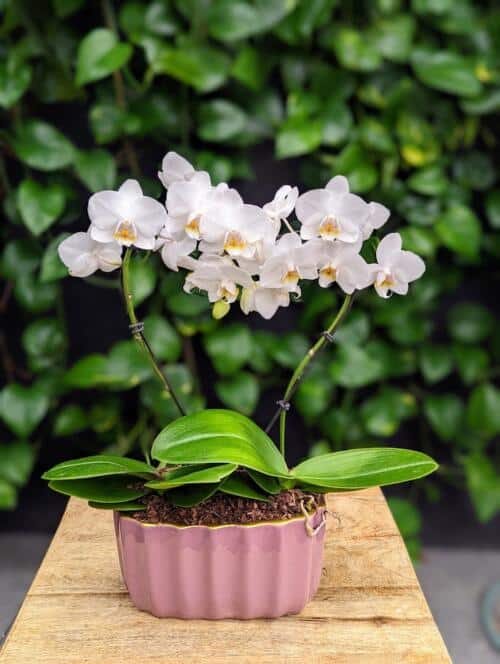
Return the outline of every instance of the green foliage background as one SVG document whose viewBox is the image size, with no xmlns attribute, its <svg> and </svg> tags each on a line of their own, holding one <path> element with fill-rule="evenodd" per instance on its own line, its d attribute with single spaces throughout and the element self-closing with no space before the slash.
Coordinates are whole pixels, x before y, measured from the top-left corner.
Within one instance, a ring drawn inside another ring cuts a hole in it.
<svg viewBox="0 0 500 664">
<path fill-rule="evenodd" d="M 468 489 L 479 519 L 488 520 L 500 509 L 500 486 L 494 442 L 500 431 L 500 390 L 494 385 L 500 362 L 500 327 L 489 306 L 499 285 L 500 227 L 500 189 L 496 188 L 494 118 L 500 106 L 500 13 L 492 3 L 467 0 L 346 0 L 170 0 L 111 2 L 1 0 L 0 63 L 2 235 L 1 274 L 5 280 L 0 301 L 2 313 L 22 321 L 21 340 L 2 337 L 1 354 L 6 383 L 0 396 L 0 416 L 6 428 L 0 447 L 0 508 L 14 508 L 18 489 L 27 482 L 37 454 L 53 445 L 68 445 L 67 456 L 89 449 L 126 452 L 138 444 L 147 448 L 155 432 L 175 415 L 172 405 L 162 395 L 132 340 L 117 341 L 107 354 L 90 354 L 68 367 L 68 340 L 62 291 L 64 272 L 55 248 L 65 233 L 86 228 L 85 200 L 91 191 L 113 187 L 128 176 L 140 176 L 149 194 L 160 196 L 159 184 L 152 176 L 166 149 L 177 149 L 211 173 L 215 181 L 255 178 L 250 155 L 254 145 L 274 145 L 276 160 L 295 158 L 302 186 L 322 186 L 334 173 L 346 174 L 354 190 L 393 209 L 392 225 L 401 229 L 407 247 L 423 255 L 429 268 L 410 296 L 383 301 L 370 294 L 361 296 L 325 360 L 318 364 L 299 390 L 295 404 L 307 424 L 312 452 L 385 442 L 399 432 L 412 432 L 405 441 L 446 461 L 439 477 L 419 484 L 432 500 L 439 496 L 439 481 L 450 481 Z M 240 319 L 214 323 L 203 298 L 182 294 L 180 277 L 161 268 L 155 256 L 134 264 L 134 285 L 153 347 L 170 369 L 191 411 L 205 405 L 193 367 L 192 339 L 200 343 L 216 373 L 215 394 L 224 405 L 253 415 L 263 391 L 281 384 L 337 305 L 334 290 L 306 289 L 294 331 L 278 335 L 266 330 L 251 331 Z M 396 501 L 393 509 L 411 538 L 419 531 L 418 517 L 406 502 Z M 81 406 L 84 390 L 94 390 L 91 407 Z M 88 278 L 97 286 L 116 286 L 112 279 Z M 131 410 L 123 392 L 130 392 L 139 406 Z"/>
</svg>

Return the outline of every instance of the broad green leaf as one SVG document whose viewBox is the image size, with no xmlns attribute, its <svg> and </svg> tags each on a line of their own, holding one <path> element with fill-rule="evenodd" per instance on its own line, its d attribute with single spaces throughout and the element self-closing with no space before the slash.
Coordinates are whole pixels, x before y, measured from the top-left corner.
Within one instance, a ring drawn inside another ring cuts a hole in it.
<svg viewBox="0 0 500 664">
<path fill-rule="evenodd" d="M 349 345 L 358 346 L 362 345 L 368 340 L 370 333 L 370 320 L 367 313 L 359 309 L 355 309 L 350 312 L 348 317 L 342 323 L 335 333 L 334 338 L 334 343 L 341 345 Z"/>
<path fill-rule="evenodd" d="M 330 47 L 335 53 L 340 64 L 344 67 L 355 71 L 368 72 L 374 71 L 381 65 L 382 59 L 374 39 L 367 32 L 363 33 L 351 27 L 344 26 L 333 30 L 329 42 Z"/>
<path fill-rule="evenodd" d="M 247 117 L 244 111 L 231 102 L 224 99 L 215 99 L 201 105 L 198 113 L 197 132 L 201 139 L 210 142 L 223 142 L 235 137 L 243 131 L 247 121 Z"/>
<path fill-rule="evenodd" d="M 15 297 L 20 306 L 33 313 L 41 313 L 53 308 L 56 304 L 59 291 L 57 283 L 41 283 L 32 273 L 27 273 L 18 277 L 15 283 L 14 290 Z"/>
<path fill-rule="evenodd" d="M 86 187 L 92 192 L 96 192 L 102 190 L 114 190 L 116 183 L 116 164 L 112 155 L 107 151 L 103 149 L 96 149 L 87 151 L 79 151 L 76 155 L 74 164 L 77 175 Z"/>
<path fill-rule="evenodd" d="M 12 510 L 16 507 L 17 503 L 17 490 L 13 485 L 6 481 L 0 478 L 0 509 L 5 510 Z"/>
<path fill-rule="evenodd" d="M 442 91 L 465 97 L 475 97 L 481 93 L 482 85 L 476 75 L 472 60 L 451 51 L 437 51 L 433 52 L 421 49 L 413 52 L 411 60 L 416 75 L 424 84 Z"/>
<path fill-rule="evenodd" d="M 158 315 L 153 314 L 144 319 L 144 333 L 156 357 L 169 362 L 177 361 L 182 351 L 182 343 L 180 337 L 170 323 L 162 317 Z"/>
<path fill-rule="evenodd" d="M 32 73 L 32 68 L 27 62 L 19 62 L 15 57 L 10 57 L 5 61 L 0 63 L 0 107 L 7 109 L 16 104 L 26 91 L 31 83 Z"/>
<path fill-rule="evenodd" d="M 436 470 L 438 466 L 436 462 L 424 453 L 412 450 L 393 448 L 368 448 L 348 450 L 314 457 L 303 462 L 294 468 L 291 473 L 299 482 L 326 487 L 346 489 L 360 489 L 376 486 L 383 486 L 417 479 L 425 476 Z"/>
<path fill-rule="evenodd" d="M 98 478 L 58 480 L 53 480 L 49 482 L 49 488 L 65 495 L 73 496 L 94 502 L 103 503 L 126 503 L 134 500 L 144 495 L 147 492 L 141 488 L 132 488 L 139 484 L 130 477 L 96 477 Z"/>
<path fill-rule="evenodd" d="M 69 404 L 59 411 L 54 421 L 53 430 L 55 436 L 69 436 L 79 432 L 89 427 L 89 418 L 86 411 L 80 406 L 76 404 Z"/>
<path fill-rule="evenodd" d="M 496 178 L 496 169 L 492 159 L 488 154 L 473 150 L 455 158 L 452 167 L 454 177 L 463 187 L 483 191 L 490 189 L 495 182 Z"/>
<path fill-rule="evenodd" d="M 295 6 L 297 0 L 256 0 L 252 2 L 245 0 L 218 0 L 218 2 L 210 4 L 207 16 L 208 28 L 211 35 L 216 39 L 223 42 L 234 42 L 268 30 L 286 16 Z"/>
<path fill-rule="evenodd" d="M 247 469 L 247 473 L 255 483 L 266 493 L 272 494 L 276 494 L 280 493 L 282 489 L 279 480 L 273 477 L 263 474 L 251 469 Z"/>
<path fill-rule="evenodd" d="M 43 185 L 31 179 L 22 180 L 17 192 L 17 200 L 21 216 L 25 224 L 32 233 L 37 236 L 41 234 L 51 226 L 63 212 L 66 200 L 64 188 L 60 185 L 56 184 L 50 185 Z"/>
<path fill-rule="evenodd" d="M 64 168 L 71 164 L 75 157 L 75 150 L 72 144 L 61 132 L 51 125 L 40 120 L 30 119 L 18 125 L 12 144 L 14 150 L 19 159 L 32 168 L 43 171 L 52 171 Z"/>
<path fill-rule="evenodd" d="M 58 254 L 58 248 L 62 241 L 71 235 L 68 233 L 62 233 L 52 240 L 48 245 L 42 258 L 40 273 L 40 283 L 49 283 L 63 278 L 68 275 L 68 269 L 61 261 Z"/>
<path fill-rule="evenodd" d="M 489 88 L 491 89 L 484 90 L 483 93 L 476 97 L 462 99 L 460 103 L 461 108 L 468 114 L 472 116 L 480 116 L 496 112 L 500 109 L 500 88 Z"/>
<path fill-rule="evenodd" d="M 447 248 L 467 258 L 476 258 L 479 252 L 482 232 L 479 220 L 471 209 L 461 204 L 452 204 L 438 219 L 435 226 L 436 233 Z"/>
<path fill-rule="evenodd" d="M 56 15 L 60 18 L 65 18 L 73 14 L 81 8 L 84 4 L 85 0 L 52 0 L 52 4 L 53 4 Z"/>
<path fill-rule="evenodd" d="M 231 71 L 231 75 L 236 79 L 248 87 L 255 91 L 260 90 L 263 86 L 268 69 L 266 58 L 256 49 L 248 45 L 242 48 L 233 64 Z"/>
<path fill-rule="evenodd" d="M 417 171 L 410 176 L 407 181 L 409 188 L 420 194 L 428 196 L 438 196 L 444 194 L 447 190 L 449 186 L 449 182 L 441 166 L 437 165 L 431 165 Z"/>
<path fill-rule="evenodd" d="M 141 304 L 145 299 L 151 295 L 155 288 L 158 273 L 151 261 L 145 261 L 144 258 L 136 258 L 131 260 L 130 265 L 130 280 L 133 299 L 135 306 Z"/>
<path fill-rule="evenodd" d="M 467 410 L 467 420 L 472 429 L 489 439 L 500 433 L 500 390 L 491 383 L 484 383 L 477 386 L 470 395 Z"/>
<path fill-rule="evenodd" d="M 99 354 L 92 354 L 83 358 L 73 365 L 66 373 L 64 377 L 65 384 L 70 387 L 81 388 L 90 388 L 104 383 L 108 380 L 107 365 L 107 358 Z"/>
<path fill-rule="evenodd" d="M 348 106 L 342 101 L 335 99 L 328 103 L 322 114 L 322 144 L 330 146 L 336 146 L 345 142 L 349 135 L 353 122 L 352 114 Z"/>
<path fill-rule="evenodd" d="M 470 302 L 472 303 L 463 303 L 455 305 L 448 314 L 448 330 L 451 337 L 457 341 L 465 344 L 481 342 L 490 335 L 493 330 L 494 319 L 490 311 L 483 306 Z"/>
<path fill-rule="evenodd" d="M 230 408 L 238 411 L 248 416 L 252 415 L 258 403 L 260 388 L 257 378 L 253 374 L 242 371 L 216 382 L 214 387 L 217 395 L 224 405 Z"/>
<path fill-rule="evenodd" d="M 330 373 L 334 382 L 342 387 L 353 388 L 359 388 L 379 380 L 384 374 L 384 367 L 378 356 L 374 354 L 370 354 L 365 348 L 354 346 L 350 346 L 342 345 L 336 351 L 335 358 L 331 363 L 329 367 Z"/>
<path fill-rule="evenodd" d="M 236 470 L 237 464 L 227 464 L 217 465 L 202 467 L 183 467 L 168 471 L 162 474 L 161 479 L 152 480 L 146 483 L 146 487 L 158 490 L 165 490 L 192 484 L 213 484 L 218 483 Z"/>
<path fill-rule="evenodd" d="M 35 461 L 35 447 L 26 441 L 16 441 L 16 442 L 5 444 L 0 444 L 0 479 L 13 485 L 20 487 L 27 483 L 33 468 Z"/>
<path fill-rule="evenodd" d="M 376 185 L 378 177 L 378 173 L 370 157 L 370 153 L 362 148 L 361 144 L 355 143 L 349 143 L 334 160 L 335 173 L 342 174 L 348 178 L 351 190 L 360 193 L 371 190 Z"/>
<path fill-rule="evenodd" d="M 439 241 L 433 230 L 426 228 L 421 228 L 414 226 L 409 226 L 401 229 L 401 234 L 405 250 L 412 251 L 420 256 L 433 258 L 439 245 Z"/>
<path fill-rule="evenodd" d="M 453 351 L 458 371 L 464 383 L 469 385 L 484 377 L 489 364 L 489 358 L 488 354 L 483 348 L 459 344 L 457 344 L 453 347 Z"/>
<path fill-rule="evenodd" d="M 274 361 L 281 366 L 290 369 L 294 369 L 308 351 L 310 345 L 306 336 L 296 332 L 291 332 L 286 334 L 277 336 L 274 339 L 270 349 L 271 354 Z"/>
<path fill-rule="evenodd" d="M 36 428 L 45 416 L 49 408 L 49 398 L 41 386 L 35 383 L 28 387 L 12 383 L 4 387 L 0 394 L 0 416 L 8 427 L 12 431 L 20 437 L 28 437 Z"/>
<path fill-rule="evenodd" d="M 411 53 L 413 40 L 417 27 L 415 19 L 411 14 L 397 14 L 382 19 L 376 22 L 373 26 L 373 40 L 376 48 L 383 57 L 389 60 L 400 63 L 406 62 Z"/>
<path fill-rule="evenodd" d="M 141 511 L 145 509 L 145 504 L 138 502 L 125 502 L 105 503 L 101 503 L 93 501 L 89 501 L 89 506 L 93 508 L 100 509 L 105 509 L 123 512 L 136 511 Z"/>
<path fill-rule="evenodd" d="M 126 120 L 126 116 L 125 112 L 113 104 L 104 102 L 95 104 L 91 109 L 89 116 L 90 126 L 95 139 L 96 143 L 103 144 L 111 142 L 117 139 L 123 132 Z"/>
<path fill-rule="evenodd" d="M 58 319 L 48 318 L 33 321 L 25 330 L 22 336 L 22 345 L 29 358 L 29 364 L 31 369 L 36 372 L 45 370 L 64 358 L 64 352 L 66 348 L 66 339 L 64 331 Z"/>
<path fill-rule="evenodd" d="M 440 345 L 425 345 L 421 347 L 419 359 L 420 365 L 420 369 L 426 381 L 431 384 L 438 382 L 450 374 L 453 368 L 453 356 L 451 350 L 448 346 Z"/>
<path fill-rule="evenodd" d="M 221 483 L 214 483 L 216 484 L 190 485 L 176 489 L 169 490 L 165 496 L 171 504 L 180 507 L 192 507 L 206 500 L 216 493 Z"/>
<path fill-rule="evenodd" d="M 283 123 L 278 132 L 276 138 L 276 155 L 278 159 L 294 157 L 310 153 L 314 151 L 320 146 L 323 136 L 323 121 L 309 118 L 295 117 L 288 120 Z"/>
<path fill-rule="evenodd" d="M 248 328 L 241 324 L 232 324 L 220 327 L 205 337 L 204 342 L 205 349 L 218 373 L 222 375 L 229 375 L 238 371 L 250 358 L 253 346 L 250 332 Z"/>
<path fill-rule="evenodd" d="M 402 421 L 416 414 L 416 399 L 411 393 L 388 386 L 383 388 L 377 395 L 371 398 L 364 403 L 361 408 L 361 417 L 368 433 L 372 435 L 385 437 L 394 435 L 397 431 Z"/>
<path fill-rule="evenodd" d="M 149 476 L 154 475 L 154 468 L 143 462 L 119 456 L 102 454 L 66 461 L 58 464 L 43 474 L 42 478 L 48 480 L 58 480 L 62 481 L 118 475 L 133 475 L 139 477 Z"/>
<path fill-rule="evenodd" d="M 242 475 L 233 474 L 220 484 L 219 490 L 223 493 L 255 500 L 261 500 L 265 501 L 269 500 L 268 496 L 257 489 L 254 484 L 241 476 Z"/>
<path fill-rule="evenodd" d="M 426 397 L 424 401 L 423 408 L 426 417 L 435 433 L 444 441 L 452 441 L 457 435 L 463 423 L 464 417 L 464 407 L 460 398 L 453 394 L 434 394 Z"/>
<path fill-rule="evenodd" d="M 233 463 L 250 468 L 271 476 L 285 477 L 289 474 L 285 461 L 272 441 L 256 424 L 241 414 L 226 410 L 206 410 L 179 419 L 165 427 L 155 440 L 152 449 L 152 457 L 161 462 L 175 464 Z"/>
<path fill-rule="evenodd" d="M 23 275 L 33 273 L 40 263 L 40 251 L 34 240 L 30 239 L 18 239 L 9 242 L 5 247 L 0 260 L 0 269 L 2 276 L 10 279 L 15 280 Z"/>
<path fill-rule="evenodd" d="M 113 72 L 126 64 L 132 55 L 132 45 L 124 43 L 119 43 L 116 36 L 111 29 L 97 28 L 87 34 L 79 44 L 76 66 L 76 84 L 82 86 L 109 76 Z"/>
<path fill-rule="evenodd" d="M 464 466 L 468 491 L 476 513 L 480 521 L 484 523 L 494 517 L 500 510 L 500 475 L 497 468 L 495 468 L 492 461 L 485 456 L 478 454 L 473 454 L 464 461 Z"/>
<path fill-rule="evenodd" d="M 152 374 L 152 369 L 145 352 L 135 340 L 125 340 L 115 344 L 112 349 L 106 362 L 106 376 L 101 384 L 123 389 L 134 387 L 150 377 Z"/>
<path fill-rule="evenodd" d="M 208 93 L 220 87 L 226 80 L 230 71 L 231 61 L 223 51 L 207 46 L 202 46 L 193 44 L 180 48 L 164 47 L 153 64 L 154 70 L 159 73 L 164 73 L 193 87 L 200 93 Z"/>
<path fill-rule="evenodd" d="M 487 194 L 485 205 L 486 211 L 486 215 L 491 226 L 495 229 L 500 229 L 500 189 L 495 189 Z"/>
<path fill-rule="evenodd" d="M 325 367 L 321 367 L 317 364 L 301 382 L 294 397 L 294 402 L 297 409 L 307 422 L 313 422 L 319 415 L 325 411 L 332 398 L 333 388 L 332 381 Z"/>
</svg>

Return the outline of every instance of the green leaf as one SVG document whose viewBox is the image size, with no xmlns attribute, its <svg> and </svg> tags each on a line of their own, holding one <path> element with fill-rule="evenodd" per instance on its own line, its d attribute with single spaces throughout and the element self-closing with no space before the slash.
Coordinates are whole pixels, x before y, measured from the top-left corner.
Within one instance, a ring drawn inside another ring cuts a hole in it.
<svg viewBox="0 0 500 664">
<path fill-rule="evenodd" d="M 370 320 L 367 313 L 358 309 L 354 309 L 342 323 L 335 333 L 334 338 L 335 343 L 342 345 L 348 345 L 359 346 L 363 344 L 368 340 L 370 333 Z"/>
<path fill-rule="evenodd" d="M 58 254 L 58 248 L 62 241 L 71 235 L 68 233 L 62 233 L 55 238 L 48 244 L 42 259 L 40 271 L 40 283 L 49 283 L 66 277 L 68 273 L 68 269 L 61 261 Z"/>
<path fill-rule="evenodd" d="M 310 153 L 317 149 L 321 144 L 323 136 L 323 121 L 314 119 L 301 117 L 293 117 L 284 122 L 277 133 L 276 140 L 276 154 L 278 159 L 294 157 Z"/>
<path fill-rule="evenodd" d="M 397 431 L 402 421 L 416 414 L 416 399 L 411 393 L 388 386 L 383 388 L 378 394 L 365 402 L 361 408 L 361 417 L 368 433 L 377 436 L 381 436 L 385 437 L 394 435 Z"/>
<path fill-rule="evenodd" d="M 453 369 L 453 356 L 451 350 L 448 346 L 440 345 L 424 345 L 420 350 L 419 363 L 420 361 L 420 369 L 426 381 L 432 384 L 440 381 L 450 374 Z"/>
<path fill-rule="evenodd" d="M 108 380 L 107 367 L 107 358 L 99 354 L 91 354 L 81 359 L 67 371 L 64 377 L 64 382 L 68 387 L 83 388 L 89 388 L 104 383 Z"/>
<path fill-rule="evenodd" d="M 495 189 L 487 194 L 485 205 L 486 211 L 486 215 L 491 226 L 496 229 L 500 229 L 500 189 Z"/>
<path fill-rule="evenodd" d="M 217 484 L 190 485 L 176 489 L 169 490 L 165 496 L 171 504 L 181 507 L 192 507 L 206 500 L 216 493 L 221 483 L 215 483 Z"/>
<path fill-rule="evenodd" d="M 103 144 L 111 142 L 120 137 L 124 128 L 126 117 L 124 111 L 113 104 L 107 103 L 98 103 L 91 108 L 89 118 L 91 129 L 95 139 L 98 144 Z"/>
<path fill-rule="evenodd" d="M 74 164 L 77 175 L 86 187 L 92 192 L 96 192 L 102 190 L 111 190 L 115 188 L 117 174 L 115 161 L 112 155 L 108 151 L 100 149 L 85 151 L 79 151 L 76 156 Z"/>
<path fill-rule="evenodd" d="M 407 226 L 400 231 L 405 249 L 413 252 L 425 257 L 434 257 L 439 242 L 435 234 L 432 230 L 425 228 L 420 228 L 413 226 Z"/>
<path fill-rule="evenodd" d="M 384 374 L 384 368 L 382 363 L 377 356 L 368 352 L 365 348 L 354 346 L 347 346 L 345 345 L 338 348 L 335 359 L 331 363 L 329 368 L 333 381 L 340 386 L 350 388 L 359 388 L 379 380 Z"/>
<path fill-rule="evenodd" d="M 432 459 L 422 452 L 395 448 L 368 448 L 348 450 L 318 456 L 308 459 L 292 469 L 291 474 L 300 482 L 325 487 L 345 489 L 360 489 L 376 486 L 384 486 L 421 478 L 435 471 L 439 465 Z"/>
<path fill-rule="evenodd" d="M 148 316 L 144 320 L 144 333 L 156 357 L 169 362 L 174 362 L 180 357 L 182 349 L 182 343 L 180 337 L 172 326 L 165 319 L 158 315 L 153 314 Z"/>
<path fill-rule="evenodd" d="M 271 354 L 274 361 L 281 366 L 290 369 L 294 369 L 307 352 L 309 347 L 309 343 L 305 335 L 294 332 L 274 337 L 274 342 L 270 349 Z"/>
<path fill-rule="evenodd" d="M 20 61 L 17 58 L 11 57 L 5 61 L 0 63 L 0 107 L 7 109 L 16 104 L 26 91 L 31 83 L 32 73 L 32 69 L 28 63 Z"/>
<path fill-rule="evenodd" d="M 73 162 L 75 155 L 75 149 L 69 140 L 59 131 L 51 125 L 40 120 L 33 119 L 25 121 L 18 126 L 12 144 L 13 148 L 19 159 L 32 168 L 44 171 L 53 171 L 67 167 Z"/>
<path fill-rule="evenodd" d="M 89 426 L 89 419 L 86 411 L 80 406 L 76 404 L 69 404 L 59 411 L 54 421 L 53 430 L 55 436 L 69 436 L 79 432 L 85 429 Z"/>
<path fill-rule="evenodd" d="M 307 422 L 313 422 L 321 414 L 325 411 L 331 401 L 333 389 L 332 382 L 325 368 L 317 366 L 302 380 L 298 388 L 294 399 L 296 407 Z"/>
<path fill-rule="evenodd" d="M 33 313 L 41 313 L 55 306 L 58 294 L 58 287 L 56 283 L 40 283 L 33 274 L 27 273 L 20 276 L 16 281 L 14 289 L 14 294 L 17 301 L 23 308 Z"/>
<path fill-rule="evenodd" d="M 124 43 L 119 43 L 116 36 L 112 30 L 104 28 L 97 28 L 88 33 L 79 44 L 76 66 L 76 84 L 82 86 L 88 83 L 103 79 L 126 64 L 132 55 L 132 45 Z"/>
<path fill-rule="evenodd" d="M 248 87 L 255 91 L 260 90 L 263 86 L 266 76 L 268 68 L 265 57 L 256 49 L 251 46 L 247 45 L 242 48 L 233 64 L 231 71 L 231 75 L 236 79 Z"/>
<path fill-rule="evenodd" d="M 40 235 L 51 226 L 62 213 L 64 209 L 66 200 L 64 188 L 60 185 L 56 184 L 52 185 L 42 185 L 32 179 L 27 179 L 22 181 L 17 191 L 17 201 L 22 219 L 30 231 L 36 236 Z"/>
<path fill-rule="evenodd" d="M 0 444 L 0 479 L 13 485 L 20 487 L 26 484 L 31 474 L 35 461 L 35 448 L 26 441 L 18 441 L 7 444 Z"/>
<path fill-rule="evenodd" d="M 15 508 L 17 504 L 17 492 L 15 487 L 11 484 L 0 478 L 0 509 L 5 510 L 11 510 Z"/>
<path fill-rule="evenodd" d="M 416 76 L 425 84 L 438 90 L 465 97 L 474 97 L 480 94 L 482 90 L 482 85 L 476 75 L 473 61 L 459 54 L 447 51 L 439 51 L 433 52 L 421 49 L 413 52 L 411 60 Z"/>
<path fill-rule="evenodd" d="M 108 455 L 102 454 L 65 461 L 55 466 L 43 474 L 42 478 L 46 480 L 54 480 L 63 481 L 119 475 L 132 475 L 143 478 L 154 475 L 154 468 L 143 462 L 115 455 Z M 129 477 L 128 482 L 132 482 Z"/>
<path fill-rule="evenodd" d="M 441 166 L 437 165 L 431 165 L 417 171 L 410 176 L 407 181 L 409 188 L 418 193 L 428 196 L 438 196 L 444 194 L 447 190 L 449 186 L 449 182 Z"/>
<path fill-rule="evenodd" d="M 135 257 L 130 261 L 130 280 L 133 300 L 136 307 L 140 304 L 152 294 L 155 288 L 158 274 L 151 261 L 146 261 L 142 258 Z"/>
<path fill-rule="evenodd" d="M 470 385 L 483 377 L 489 364 L 489 360 L 488 353 L 480 347 L 476 347 L 464 345 L 456 344 L 453 349 L 456 365 L 461 378 L 466 385 Z"/>
<path fill-rule="evenodd" d="M 342 101 L 334 99 L 328 102 L 322 114 L 323 127 L 322 128 L 322 143 L 329 146 L 336 146 L 342 143 L 348 138 L 353 122 L 352 114 L 348 106 Z"/>
<path fill-rule="evenodd" d="M 334 51 L 341 65 L 346 68 L 356 71 L 367 72 L 373 71 L 381 66 L 382 59 L 376 44 L 369 34 L 360 32 L 350 27 L 344 26 L 333 30 L 329 44 Z"/>
<path fill-rule="evenodd" d="M 1 273 L 4 277 L 15 280 L 24 275 L 34 272 L 40 263 L 40 252 L 38 247 L 32 239 L 18 239 L 7 243 L 1 257 L 0 267 Z"/>
<path fill-rule="evenodd" d="M 219 490 L 223 493 L 255 500 L 261 500 L 265 501 L 269 500 L 268 496 L 257 490 L 253 484 L 240 475 L 233 474 L 233 475 L 229 477 L 220 485 Z"/>
<path fill-rule="evenodd" d="M 57 319 L 50 319 L 46 318 L 33 321 L 25 330 L 22 336 L 22 344 L 24 349 L 28 355 L 30 368 L 35 372 L 45 370 L 64 358 L 64 353 L 66 346 L 66 339 L 63 328 Z"/>
<path fill-rule="evenodd" d="M 360 193 L 371 190 L 376 185 L 378 177 L 377 170 L 371 160 L 368 152 L 358 143 L 349 143 L 336 158 L 334 164 L 336 173 L 345 175 L 348 178 L 351 190 Z"/>
<path fill-rule="evenodd" d="M 60 18 L 65 18 L 73 14 L 81 8 L 86 0 L 52 0 L 52 4 L 53 4 L 56 15 Z"/>
<path fill-rule="evenodd" d="M 193 87 L 200 93 L 208 93 L 220 87 L 226 80 L 229 74 L 231 62 L 227 55 L 220 50 L 207 46 L 202 46 L 193 44 L 180 48 L 173 48 L 167 47 L 163 48 L 153 64 L 154 70 L 159 73 L 164 73 Z"/>
<path fill-rule="evenodd" d="M 12 383 L 4 387 L 0 394 L 0 416 L 11 430 L 20 437 L 28 437 L 36 428 L 45 416 L 49 407 L 49 398 L 41 386 L 36 383 L 28 387 Z"/>
<path fill-rule="evenodd" d="M 483 436 L 489 439 L 500 432 L 500 390 L 490 383 L 484 383 L 477 386 L 470 395 L 467 407 L 467 420 L 472 429 L 478 432 Z"/>
<path fill-rule="evenodd" d="M 373 38 L 376 48 L 383 57 L 389 60 L 400 63 L 406 62 L 412 51 L 412 44 L 417 25 L 414 17 L 409 14 L 400 14 L 398 15 L 393 15 L 375 22 L 373 29 Z"/>
<path fill-rule="evenodd" d="M 215 390 L 218 397 L 225 406 L 238 411 L 248 416 L 254 412 L 258 402 L 260 390 L 259 383 L 256 377 L 250 373 L 242 371 L 215 383 Z"/>
<path fill-rule="evenodd" d="M 247 473 L 256 484 L 266 493 L 273 494 L 277 494 L 281 492 L 282 488 L 279 480 L 273 477 L 263 474 L 251 469 L 247 469 Z"/>
<path fill-rule="evenodd" d="M 165 427 L 155 440 L 152 449 L 152 457 L 162 462 L 176 464 L 233 463 L 259 471 L 267 475 L 282 477 L 288 476 L 288 470 L 285 461 L 267 434 L 248 418 L 236 412 L 225 410 L 207 410 L 178 419 Z"/>
<path fill-rule="evenodd" d="M 482 191 L 489 189 L 495 183 L 496 177 L 496 170 L 493 161 L 488 154 L 475 150 L 456 157 L 453 161 L 453 174 L 456 180 L 464 187 Z"/>
<path fill-rule="evenodd" d="M 421 532 L 422 520 L 419 510 L 413 504 L 407 500 L 395 497 L 389 497 L 388 503 L 399 530 L 404 538 L 417 536 Z"/>
<path fill-rule="evenodd" d="M 473 505 L 479 520 L 484 523 L 494 517 L 500 510 L 500 476 L 493 464 L 487 457 L 480 454 L 474 454 L 466 459 L 464 464 L 467 486 Z"/>
<path fill-rule="evenodd" d="M 129 511 L 143 511 L 145 508 L 145 504 L 138 502 L 125 502 L 105 503 L 101 503 L 93 501 L 89 501 L 89 506 L 93 508 L 100 509 L 104 509 L 124 512 Z"/>
<path fill-rule="evenodd" d="M 49 482 L 49 488 L 65 495 L 81 498 L 94 502 L 103 503 L 124 503 L 132 501 L 144 495 L 147 492 L 141 488 L 131 488 L 138 483 L 130 477 L 119 477 L 114 477 L 83 479 L 53 480 Z"/>
<path fill-rule="evenodd" d="M 216 39 L 223 42 L 234 42 L 268 30 L 286 16 L 295 6 L 297 0 L 256 0 L 252 3 L 244 0 L 220 0 L 210 4 L 207 16 L 208 28 L 211 35 Z"/>
<path fill-rule="evenodd" d="M 452 204 L 448 208 L 438 219 L 435 225 L 435 229 L 437 234 L 445 246 L 455 252 L 467 258 L 476 258 L 479 253 L 482 233 L 481 229 L 481 225 L 478 219 L 471 209 L 461 204 Z"/>
<path fill-rule="evenodd" d="M 226 141 L 238 135 L 245 127 L 247 120 L 246 113 L 233 103 L 223 99 L 215 99 L 201 105 L 199 109 L 197 127 L 197 134 L 205 141 L 221 142 Z"/>
<path fill-rule="evenodd" d="M 480 305 L 472 303 L 462 303 L 454 306 L 449 313 L 448 318 L 448 330 L 451 337 L 456 341 L 467 344 L 477 343 L 482 341 L 490 335 L 493 330 L 494 322 L 494 318 L 490 311 L 484 307 Z"/>
<path fill-rule="evenodd" d="M 146 487 L 158 490 L 164 490 L 191 484 L 214 484 L 219 482 L 235 471 L 238 466 L 235 464 L 228 463 L 226 464 L 202 467 L 202 468 L 189 466 L 180 468 L 165 472 L 160 480 L 153 480 L 146 483 Z"/>
<path fill-rule="evenodd" d="M 444 441 L 451 441 L 458 433 L 463 422 L 464 408 L 463 404 L 460 398 L 453 394 L 434 394 L 426 397 L 424 401 L 423 408 L 426 417 L 435 433 Z"/>
<path fill-rule="evenodd" d="M 229 375 L 238 371 L 249 359 L 251 355 L 253 346 L 250 332 L 248 328 L 241 324 L 232 324 L 230 325 L 222 326 L 215 330 L 204 338 L 204 343 L 205 349 L 211 360 L 217 372 L 222 375 Z"/>
</svg>

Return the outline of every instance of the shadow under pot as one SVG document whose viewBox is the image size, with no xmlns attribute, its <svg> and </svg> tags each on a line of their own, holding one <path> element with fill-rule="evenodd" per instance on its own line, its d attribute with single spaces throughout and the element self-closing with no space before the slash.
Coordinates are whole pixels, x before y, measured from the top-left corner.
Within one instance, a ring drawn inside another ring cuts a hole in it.
<svg viewBox="0 0 500 664">
<path fill-rule="evenodd" d="M 203 525 L 181 526 L 170 524 L 147 524 L 119 512 L 114 513 L 115 528 L 122 575 L 132 601 L 137 608 L 157 616 L 187 619 L 241 619 L 270 618 L 299 613 L 312 598 L 317 590 L 321 575 L 325 533 L 326 507 L 322 506 L 311 514 L 287 520 L 238 525 L 207 526 Z"/>
</svg>

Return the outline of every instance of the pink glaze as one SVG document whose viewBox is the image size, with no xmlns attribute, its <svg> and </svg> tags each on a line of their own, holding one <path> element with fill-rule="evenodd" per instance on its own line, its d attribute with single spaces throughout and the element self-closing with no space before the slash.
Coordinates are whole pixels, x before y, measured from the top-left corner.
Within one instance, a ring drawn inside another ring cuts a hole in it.
<svg viewBox="0 0 500 664">
<path fill-rule="evenodd" d="M 141 523 L 116 511 L 114 516 L 120 564 L 124 581 L 134 604 L 141 610 L 149 612 L 158 617 L 172 617 L 188 619 L 216 619 L 227 618 L 246 619 L 281 616 L 300 612 L 316 592 L 320 580 L 325 528 L 321 528 L 314 536 L 308 535 L 304 518 L 253 525 L 231 525 L 215 527 L 200 526 L 182 527 L 166 524 L 153 525 Z M 324 517 L 323 508 L 311 518 L 312 526 L 318 526 Z"/>
</svg>

